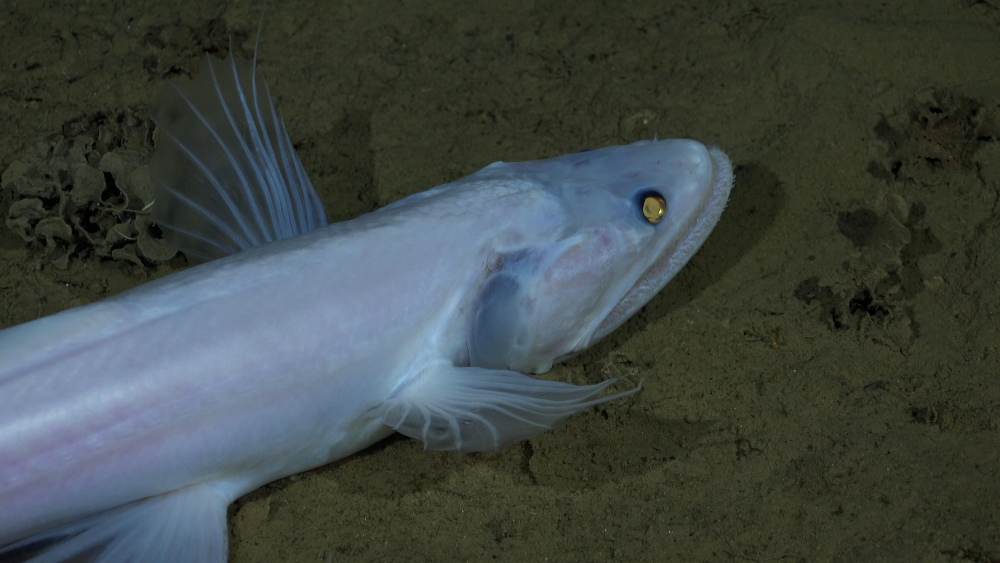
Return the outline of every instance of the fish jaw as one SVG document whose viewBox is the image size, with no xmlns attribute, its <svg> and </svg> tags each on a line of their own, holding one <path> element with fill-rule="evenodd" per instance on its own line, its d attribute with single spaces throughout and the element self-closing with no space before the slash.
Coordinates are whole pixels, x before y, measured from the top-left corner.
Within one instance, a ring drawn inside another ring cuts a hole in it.
<svg viewBox="0 0 1000 563">
<path fill-rule="evenodd" d="M 647 267 L 624 296 L 618 301 L 587 341 L 585 347 L 591 346 L 616 329 L 672 280 L 702 246 L 720 219 L 727 203 L 734 179 L 732 165 L 727 155 L 717 147 L 704 147 L 707 158 L 701 156 L 701 162 L 710 164 L 710 180 L 700 189 L 673 195 L 677 200 L 686 199 L 683 205 L 668 201 L 668 208 L 680 207 L 690 211 L 677 219 L 678 224 L 677 235 L 665 241 L 655 261 Z"/>
</svg>

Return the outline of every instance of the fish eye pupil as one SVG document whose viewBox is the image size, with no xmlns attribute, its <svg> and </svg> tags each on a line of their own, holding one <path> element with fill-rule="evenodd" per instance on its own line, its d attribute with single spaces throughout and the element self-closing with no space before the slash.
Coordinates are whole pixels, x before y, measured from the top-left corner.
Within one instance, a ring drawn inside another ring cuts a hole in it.
<svg viewBox="0 0 1000 563">
<path fill-rule="evenodd" d="M 648 193 L 644 195 L 642 203 L 642 214 L 650 223 L 655 224 L 659 223 L 665 215 L 666 209 L 666 201 L 656 193 Z"/>
</svg>

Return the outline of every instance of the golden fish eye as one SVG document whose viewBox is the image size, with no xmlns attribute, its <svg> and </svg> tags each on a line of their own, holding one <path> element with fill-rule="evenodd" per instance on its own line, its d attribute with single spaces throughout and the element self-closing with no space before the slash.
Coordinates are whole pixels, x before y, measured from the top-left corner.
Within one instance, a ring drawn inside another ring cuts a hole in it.
<svg viewBox="0 0 1000 563">
<path fill-rule="evenodd" d="M 666 204 L 663 198 L 653 195 L 649 195 L 645 197 L 642 208 L 642 212 L 645 218 L 651 223 L 655 224 L 661 221 L 666 212 Z"/>
</svg>

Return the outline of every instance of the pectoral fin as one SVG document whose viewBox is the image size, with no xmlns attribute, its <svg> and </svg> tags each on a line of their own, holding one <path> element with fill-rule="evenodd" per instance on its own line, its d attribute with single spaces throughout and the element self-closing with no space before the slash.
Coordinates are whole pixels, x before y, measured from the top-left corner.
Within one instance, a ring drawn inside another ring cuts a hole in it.
<svg viewBox="0 0 1000 563">
<path fill-rule="evenodd" d="M 141 500 L 57 527 L 0 549 L 0 561 L 22 561 L 26 563 L 65 563 L 83 561 L 106 563 L 226 563 L 228 556 L 228 531 L 226 519 L 229 498 L 213 485 L 192 485 L 179 490 Z"/>
<path fill-rule="evenodd" d="M 456 450 L 461 453 L 495 450 L 546 431 L 572 415 L 594 405 L 639 391 L 641 386 L 614 395 L 600 396 L 616 379 L 611 379 L 595 385 L 581 386 L 533 378 L 517 372 L 470 367 L 437 366 L 428 369 L 400 389 L 376 410 L 383 423 L 404 435 L 422 440 L 428 450 Z"/>
</svg>

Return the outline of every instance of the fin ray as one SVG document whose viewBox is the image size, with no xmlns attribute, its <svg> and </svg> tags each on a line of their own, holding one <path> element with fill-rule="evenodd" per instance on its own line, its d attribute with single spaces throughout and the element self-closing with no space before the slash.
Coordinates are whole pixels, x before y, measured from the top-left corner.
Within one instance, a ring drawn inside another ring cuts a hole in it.
<svg viewBox="0 0 1000 563">
<path fill-rule="evenodd" d="M 595 385 L 580 386 L 534 378 L 517 372 L 471 367 L 437 366 L 428 369 L 394 393 L 392 397 L 375 410 L 384 424 L 405 435 L 422 440 L 428 450 L 456 450 L 463 453 L 498 449 L 549 430 L 570 416 L 594 405 L 636 392 L 641 388 L 641 382 L 636 388 L 608 396 L 600 396 L 616 379 L 611 379 Z"/>
<path fill-rule="evenodd" d="M 26 563 L 66 563 L 80 561 L 96 563 L 175 563 L 179 561 L 194 563 L 226 563 L 228 556 L 228 529 L 226 520 L 229 498 L 212 484 L 201 484 L 141 500 L 78 520 L 0 548 L 0 562 L 9 558 Z"/>
<path fill-rule="evenodd" d="M 184 84 L 170 83 L 150 113 L 162 133 L 149 170 L 157 189 L 151 216 L 164 232 L 167 242 L 198 261 L 222 257 L 254 246 L 304 233 L 328 224 L 325 211 L 292 145 L 286 128 L 274 105 L 269 89 L 256 70 L 256 55 L 252 63 L 231 55 L 225 61 L 206 56 L 206 66 L 191 82 Z"/>
</svg>

